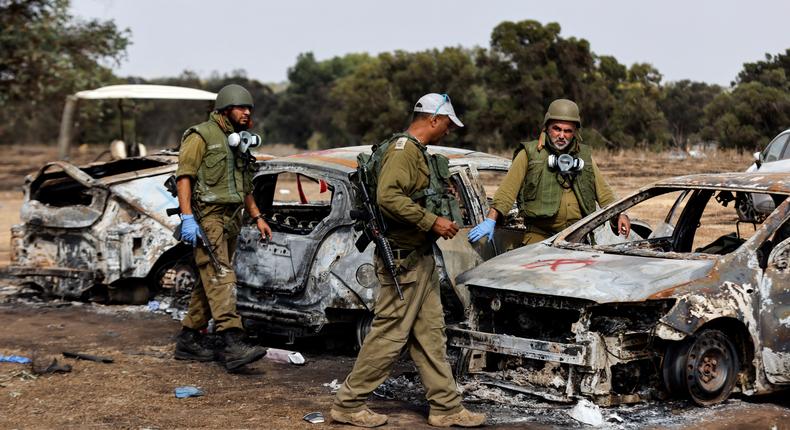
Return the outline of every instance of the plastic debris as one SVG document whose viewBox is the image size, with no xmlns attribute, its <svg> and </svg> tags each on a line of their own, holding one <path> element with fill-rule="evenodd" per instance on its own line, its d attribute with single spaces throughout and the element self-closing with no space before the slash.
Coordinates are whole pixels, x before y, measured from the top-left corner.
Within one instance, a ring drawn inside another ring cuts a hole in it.
<svg viewBox="0 0 790 430">
<path fill-rule="evenodd" d="M 265 357 L 267 359 L 274 362 L 281 363 L 299 365 L 303 365 L 306 361 L 304 357 L 298 352 L 274 348 L 269 348 Z"/>
<path fill-rule="evenodd" d="M 322 384 L 325 387 L 329 387 L 332 393 L 336 392 L 340 389 L 341 385 L 338 381 L 337 379 L 333 379 L 331 382 Z"/>
<path fill-rule="evenodd" d="M 159 305 L 160 305 L 159 301 L 155 300 L 151 300 L 150 302 L 149 300 L 147 307 L 149 311 L 155 311 L 159 309 Z"/>
<path fill-rule="evenodd" d="M 31 359 L 26 357 L 15 355 L 4 355 L 0 354 L 0 362 L 5 362 L 23 364 L 27 364 L 31 362 Z"/>
<path fill-rule="evenodd" d="M 193 386 L 182 386 L 180 387 L 176 387 L 174 391 L 176 398 L 198 397 L 204 395 L 204 392 L 200 388 Z"/>
<path fill-rule="evenodd" d="M 603 417 L 599 407 L 586 399 L 582 399 L 572 408 L 567 412 L 570 417 L 582 423 L 594 426 L 601 426 L 604 422 Z"/>
<path fill-rule="evenodd" d="M 326 422 L 325 421 L 323 414 L 320 412 L 313 412 L 306 414 L 303 418 L 304 420 L 313 424 L 322 423 Z"/>
</svg>

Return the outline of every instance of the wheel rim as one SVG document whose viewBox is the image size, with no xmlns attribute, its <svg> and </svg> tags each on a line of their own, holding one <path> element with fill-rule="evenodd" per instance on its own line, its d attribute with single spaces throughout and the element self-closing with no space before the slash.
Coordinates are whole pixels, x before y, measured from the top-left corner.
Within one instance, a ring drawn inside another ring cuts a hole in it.
<svg viewBox="0 0 790 430">
<path fill-rule="evenodd" d="M 734 346 L 724 334 L 718 331 L 711 330 L 703 332 L 696 338 L 685 356 L 686 385 L 691 398 L 698 404 L 707 405 L 720 402 L 727 398 L 733 389 L 737 373 L 738 359 Z"/>
</svg>

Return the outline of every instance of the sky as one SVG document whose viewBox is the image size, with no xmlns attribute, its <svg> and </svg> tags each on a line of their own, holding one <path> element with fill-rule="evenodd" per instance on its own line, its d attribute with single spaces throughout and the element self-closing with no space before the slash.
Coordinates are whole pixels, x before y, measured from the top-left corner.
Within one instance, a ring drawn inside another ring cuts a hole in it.
<svg viewBox="0 0 790 430">
<path fill-rule="evenodd" d="M 243 1 L 221 0 L 72 0 L 71 14 L 82 19 L 114 20 L 118 28 L 130 28 L 132 45 L 128 48 L 127 57 L 115 70 L 117 75 L 150 78 L 177 76 L 187 69 L 203 77 L 244 68 L 248 77 L 269 83 L 284 82 L 299 53 L 312 52 L 320 60 L 357 52 L 379 53 L 396 50 L 416 51 L 451 46 L 488 47 L 492 28 L 504 21 L 536 20 L 542 23 L 557 22 L 562 27 L 561 37 L 586 38 L 595 54 L 615 56 L 621 64 L 651 63 L 662 73 L 664 82 L 687 79 L 725 85 L 734 80 L 744 63 L 763 60 L 766 53 L 777 54 L 790 48 L 790 1 L 784 0 L 664 0 L 660 1 L 620 0 L 567 0 L 563 1 L 497 0 L 416 1 L 334 0 Z"/>
</svg>

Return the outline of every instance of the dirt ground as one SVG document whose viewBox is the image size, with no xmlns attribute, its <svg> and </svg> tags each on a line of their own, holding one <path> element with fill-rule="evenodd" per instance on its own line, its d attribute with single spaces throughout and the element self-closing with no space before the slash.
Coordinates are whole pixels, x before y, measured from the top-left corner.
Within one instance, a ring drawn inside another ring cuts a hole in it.
<svg viewBox="0 0 790 430">
<path fill-rule="evenodd" d="M 335 424 L 309 424 L 301 418 L 313 410 L 328 414 L 333 394 L 330 382 L 343 380 L 354 363 L 354 352 L 341 337 L 302 340 L 293 345 L 284 345 L 275 339 L 260 339 L 264 345 L 298 350 L 308 359 L 304 367 L 262 360 L 233 375 L 216 364 L 191 363 L 173 360 L 173 338 L 180 325 L 168 315 L 148 312 L 145 307 L 117 306 L 64 302 L 42 304 L 23 300 L 0 305 L 0 354 L 19 354 L 45 363 L 53 358 L 74 368 L 68 373 L 32 376 L 30 365 L 0 363 L 0 428 L 118 428 L 141 429 L 197 428 L 258 428 L 275 429 L 342 428 Z M 698 408 L 683 402 L 663 402 L 603 409 L 604 428 L 615 428 L 790 429 L 790 397 L 786 393 L 758 399 L 737 396 L 714 408 Z M 689 173 L 743 170 L 751 163 L 747 155 L 727 154 L 702 159 L 670 160 L 653 153 L 601 154 L 595 159 L 611 184 L 620 195 L 663 177 Z M 582 424 L 567 416 L 568 407 L 521 395 L 488 390 L 466 383 L 465 397 L 470 408 L 488 413 L 491 428 L 583 428 Z M 0 162 L 0 268 L 8 263 L 10 225 L 18 223 L 23 177 L 55 156 L 54 148 L 19 147 Z M 386 397 L 371 396 L 371 407 L 390 416 L 390 428 L 427 428 L 425 417 L 427 411 L 413 366 L 406 360 L 397 364 Z M 115 362 L 109 364 L 63 358 L 62 351 L 74 351 L 111 357 Z M 186 385 L 200 386 L 206 393 L 200 398 L 176 399 L 173 388 Z M 83 162 L 96 157 L 97 151 L 77 155 Z M 0 304 L 9 292 L 0 281 Z"/>
</svg>

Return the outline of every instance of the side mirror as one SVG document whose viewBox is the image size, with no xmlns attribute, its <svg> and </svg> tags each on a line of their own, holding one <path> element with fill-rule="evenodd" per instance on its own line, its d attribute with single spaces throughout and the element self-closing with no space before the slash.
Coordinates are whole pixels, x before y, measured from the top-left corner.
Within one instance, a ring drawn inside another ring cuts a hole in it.
<svg viewBox="0 0 790 430">
<path fill-rule="evenodd" d="M 758 151 L 758 152 L 753 153 L 753 156 L 755 160 L 755 162 L 758 168 L 760 167 L 762 163 L 762 159 L 761 155 L 762 153 Z"/>
</svg>

